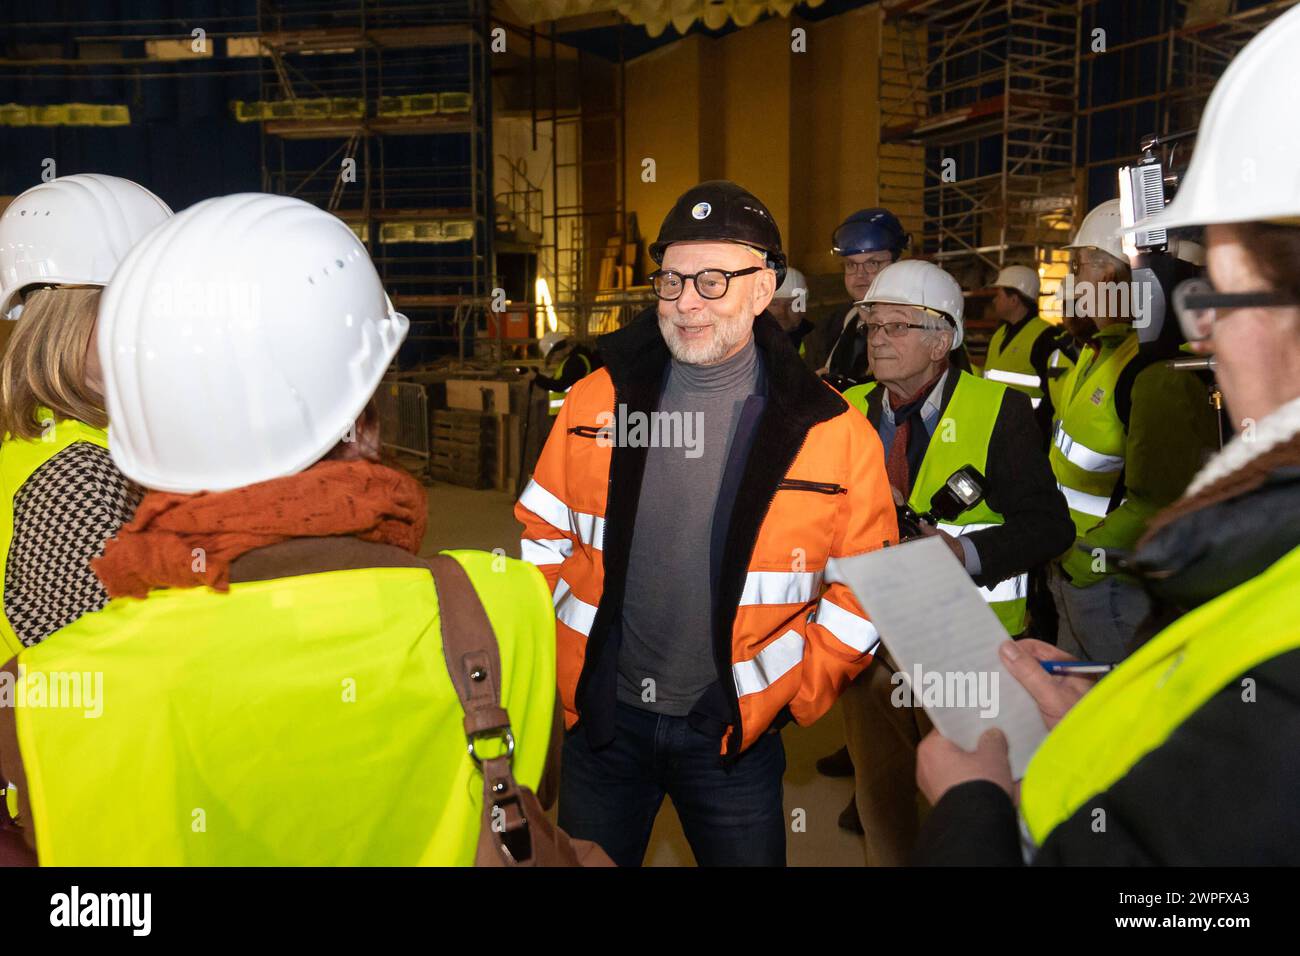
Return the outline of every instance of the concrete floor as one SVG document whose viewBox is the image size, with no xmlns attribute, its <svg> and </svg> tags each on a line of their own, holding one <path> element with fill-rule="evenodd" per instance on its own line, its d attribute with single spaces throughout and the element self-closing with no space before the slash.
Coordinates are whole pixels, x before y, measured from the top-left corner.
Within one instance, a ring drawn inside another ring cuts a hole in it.
<svg viewBox="0 0 1300 956">
<path fill-rule="evenodd" d="M 837 820 L 852 792 L 852 780 L 824 778 L 816 773 L 814 761 L 843 745 L 842 722 L 837 708 L 811 728 L 789 726 L 782 732 L 788 758 L 785 782 L 785 807 L 788 820 L 796 809 L 803 809 L 806 831 L 789 834 L 787 855 L 790 866 L 860 866 L 864 862 L 861 839 L 838 829 Z M 489 551 L 501 547 L 508 556 L 519 557 L 520 526 L 513 518 L 513 495 L 492 491 L 476 491 L 440 483 L 428 488 L 429 524 L 420 553 L 428 555 L 447 547 L 475 548 Z M 652 866 L 689 866 L 695 863 L 672 805 L 667 801 L 657 820 L 645 862 Z"/>
</svg>

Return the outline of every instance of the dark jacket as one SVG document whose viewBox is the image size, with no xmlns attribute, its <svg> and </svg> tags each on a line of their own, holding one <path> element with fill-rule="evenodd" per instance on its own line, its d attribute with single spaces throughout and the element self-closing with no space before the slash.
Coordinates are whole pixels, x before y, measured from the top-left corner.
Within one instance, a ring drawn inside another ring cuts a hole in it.
<svg viewBox="0 0 1300 956">
<path fill-rule="evenodd" d="M 982 573 L 973 579 L 978 586 L 986 587 L 1042 564 L 1070 547 L 1076 536 L 1064 497 L 1058 489 L 1041 442 L 1028 396 L 1008 387 L 995 423 L 986 460 L 986 476 L 989 484 L 987 504 L 1004 517 L 1003 525 L 970 533 L 969 538 L 979 555 Z M 877 386 L 867 398 L 867 417 L 873 427 L 879 430 L 884 389 Z M 940 415 L 948 406 L 959 379 L 958 369 L 950 369 L 944 384 Z"/>
<path fill-rule="evenodd" d="M 598 353 L 579 344 L 567 350 L 561 362 L 556 376 L 549 377 L 539 373 L 534 379 L 534 383 L 541 388 L 557 392 L 567 392 L 570 387 L 588 374 L 603 366 L 603 362 Z M 586 364 L 581 360 L 586 357 Z"/>
<path fill-rule="evenodd" d="M 1296 741 L 1300 739 L 1300 650 L 1276 656 L 1232 679 L 1121 778 L 1051 832 L 1032 860 L 1035 865 L 1244 865 L 1300 862 L 1300 820 L 1295 811 L 1300 795 L 1300 761 L 1296 761 Z M 1245 469 L 1161 514 L 1129 565 L 1142 573 L 1164 624 L 1251 579 L 1300 544 L 1300 440 L 1298 436 Z M 924 865 L 1020 865 L 1018 815 L 1007 794 L 989 781 L 974 781 L 953 788 L 941 798 L 925 823 L 912 861 Z M 1243 708 L 1240 682 L 1248 676 L 1256 682 L 1256 699 Z M 1102 807 L 1110 822 L 1104 833 L 1094 832 L 1093 813 Z"/>
</svg>

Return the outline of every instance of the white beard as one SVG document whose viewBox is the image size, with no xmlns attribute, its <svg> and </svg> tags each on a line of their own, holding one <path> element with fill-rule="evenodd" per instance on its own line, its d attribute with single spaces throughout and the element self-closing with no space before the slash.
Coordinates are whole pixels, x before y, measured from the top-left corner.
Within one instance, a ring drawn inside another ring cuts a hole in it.
<svg viewBox="0 0 1300 956">
<path fill-rule="evenodd" d="M 752 319 L 737 318 L 732 320 L 718 320 L 710 316 L 712 323 L 709 337 L 706 341 L 684 342 L 672 318 L 665 318 L 661 313 L 658 317 L 660 331 L 674 359 L 684 364 L 705 366 L 719 363 L 731 351 L 746 340 L 752 329 Z"/>
</svg>

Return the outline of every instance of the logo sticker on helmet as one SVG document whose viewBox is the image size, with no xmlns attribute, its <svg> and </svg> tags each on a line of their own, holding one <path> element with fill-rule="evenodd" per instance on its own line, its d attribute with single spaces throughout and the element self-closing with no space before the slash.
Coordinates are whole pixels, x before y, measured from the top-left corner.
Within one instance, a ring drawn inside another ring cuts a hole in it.
<svg viewBox="0 0 1300 956">
<path fill-rule="evenodd" d="M 699 202 L 692 208 L 691 215 L 697 220 L 702 220 L 708 217 L 711 212 L 711 204 L 707 202 Z"/>
</svg>

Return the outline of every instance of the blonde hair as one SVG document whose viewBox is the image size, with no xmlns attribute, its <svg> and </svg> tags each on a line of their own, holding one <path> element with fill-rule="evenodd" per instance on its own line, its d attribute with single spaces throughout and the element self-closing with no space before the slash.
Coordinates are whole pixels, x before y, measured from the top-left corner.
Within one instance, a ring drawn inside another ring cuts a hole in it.
<svg viewBox="0 0 1300 956">
<path fill-rule="evenodd" d="M 41 437 L 42 425 L 38 418 L 38 408 L 48 408 L 56 419 L 74 419 L 98 428 L 107 428 L 107 418 L 102 399 L 87 383 L 87 356 L 101 292 L 101 288 L 70 287 L 35 290 L 25 298 L 24 307 L 0 365 L 0 435 L 31 440 Z"/>
</svg>

